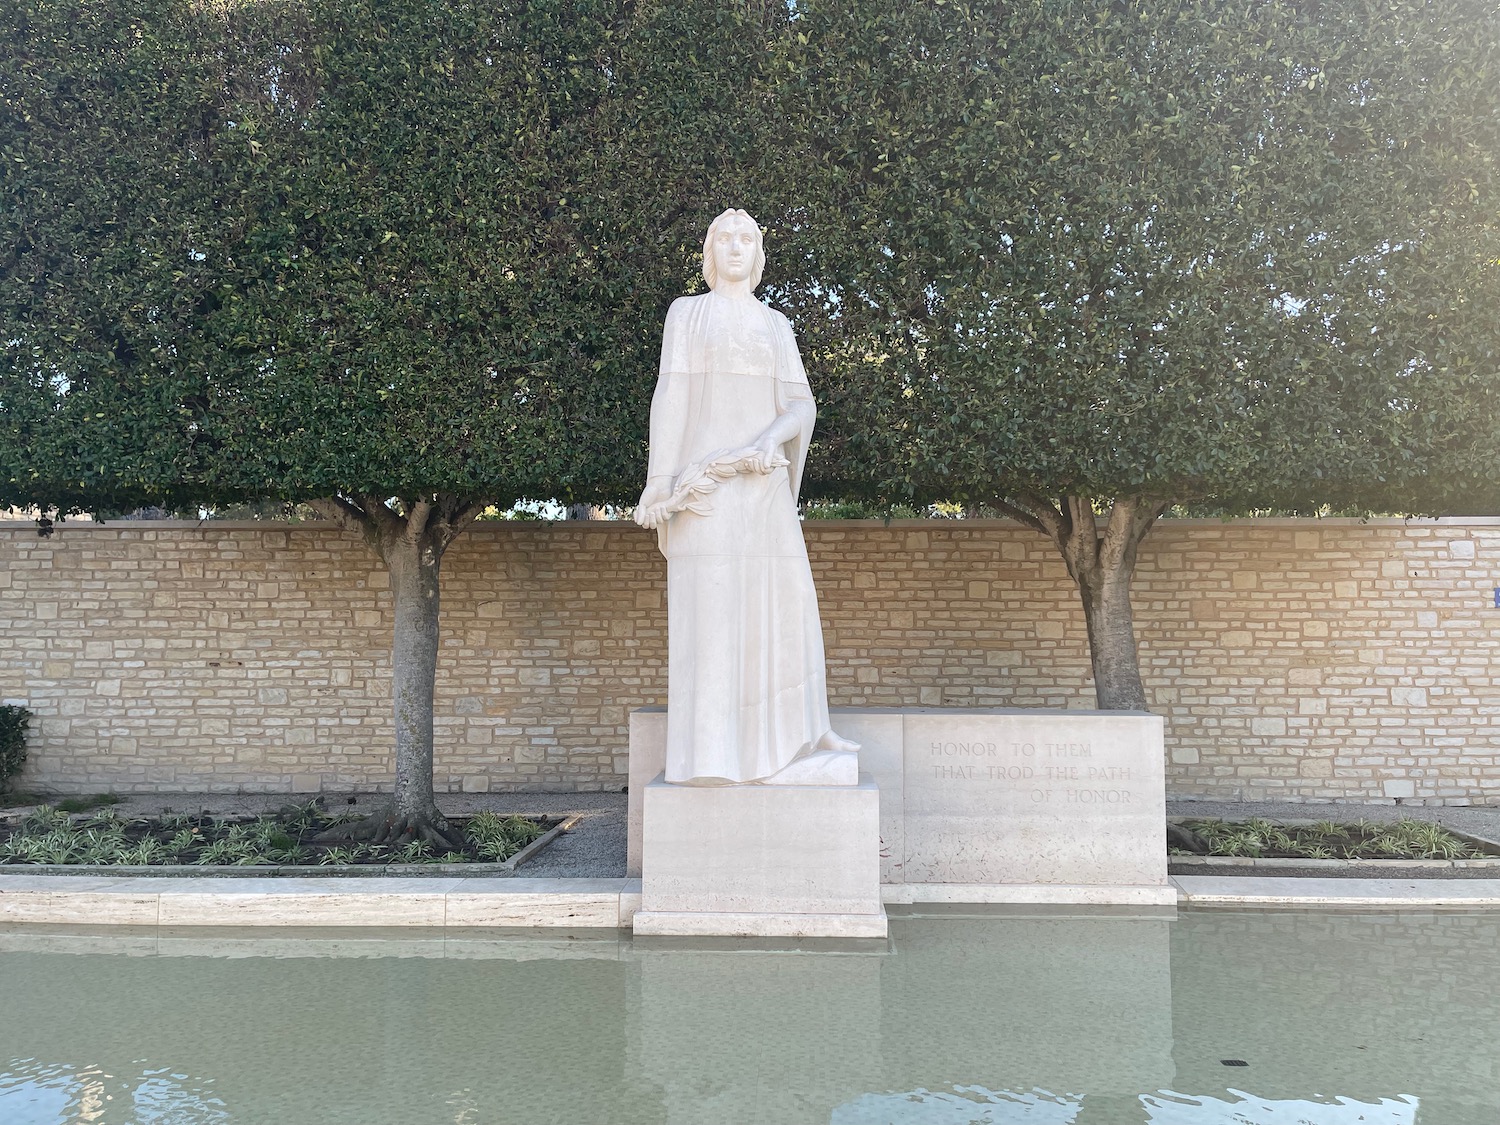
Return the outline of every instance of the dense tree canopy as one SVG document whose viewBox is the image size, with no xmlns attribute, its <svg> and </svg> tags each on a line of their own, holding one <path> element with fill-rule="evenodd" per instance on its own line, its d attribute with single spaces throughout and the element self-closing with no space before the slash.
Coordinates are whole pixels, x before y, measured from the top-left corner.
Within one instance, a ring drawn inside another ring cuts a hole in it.
<svg viewBox="0 0 1500 1125">
<path fill-rule="evenodd" d="M 246 3 L 3 0 L 7 38 L 0 50 L 0 502 L 79 510 L 278 499 L 304 501 L 361 532 L 391 570 L 396 620 L 397 798 L 389 824 L 403 832 L 439 823 L 431 796 L 431 706 L 442 551 L 485 506 L 525 496 L 628 502 L 639 487 L 661 317 L 672 296 L 695 287 L 701 231 L 724 205 L 743 205 L 767 225 L 767 292 L 796 322 L 823 411 L 808 479 L 812 492 L 991 504 L 1051 535 L 1080 585 L 1102 707 L 1144 706 L 1128 602 L 1136 546 L 1172 503 L 1456 510 L 1494 504 L 1485 441 L 1495 437 L 1500 274 L 1500 20 L 1493 0 L 1266 0 L 1244 6 L 1022 0 L 1018 4 L 529 0 L 490 6 L 427 0 L 262 0 Z"/>
<path fill-rule="evenodd" d="M 771 171 L 756 87 L 781 20 L 746 6 L 547 0 L 487 6 L 424 0 L 276 0 L 224 5 L 162 0 L 129 5 L 11 0 L 0 66 L 0 148 L 6 207 L 0 250 L 0 503 L 91 509 L 275 499 L 304 501 L 362 534 L 391 571 L 395 619 L 396 802 L 376 832 L 443 836 L 430 785 L 441 555 L 485 507 L 529 496 L 618 501 L 637 491 L 662 313 L 697 274 L 693 258 L 709 218 Z"/>
<path fill-rule="evenodd" d="M 835 379 L 820 471 L 837 486 L 993 505 L 1048 534 L 1060 548 L 1085 602 L 1101 707 L 1144 707 L 1127 596 L 1137 543 L 1168 505 L 1198 500 L 1224 508 L 1362 505 L 1380 510 L 1449 510 L 1496 502 L 1489 461 L 1500 366 L 1500 27 L 1494 0 L 1352 0 L 1090 4 L 1066 0 L 1025 0 L 1008 6 L 799 3 L 802 50 L 788 101 L 817 182 L 800 217 L 811 269 L 788 297 Z"/>
<path fill-rule="evenodd" d="M 11 9 L 17 40 L 4 56 L 7 221 L 0 284 L 7 330 L 6 425 L 37 425 L 23 442 L 7 440 L 6 500 L 38 499 L 26 481 L 45 471 L 95 492 L 125 485 L 167 496 L 184 482 L 222 497 L 298 499 L 348 493 L 616 498 L 635 486 L 662 307 L 696 277 L 692 257 L 720 198 L 749 193 L 768 155 L 753 149 L 755 99 L 741 97 L 765 59 L 760 22 L 734 7 L 563 2 L 474 7 L 416 0 L 204 5 L 157 0 L 145 5 L 23 3 Z M 60 457 L 34 456 L 52 440 Z"/>
</svg>

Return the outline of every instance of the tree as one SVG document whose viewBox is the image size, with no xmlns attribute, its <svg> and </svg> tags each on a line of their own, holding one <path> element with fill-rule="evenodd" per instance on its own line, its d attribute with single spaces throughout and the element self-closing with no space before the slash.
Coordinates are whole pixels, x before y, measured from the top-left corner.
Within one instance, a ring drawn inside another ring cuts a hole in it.
<svg viewBox="0 0 1500 1125">
<path fill-rule="evenodd" d="M 831 429 L 813 469 L 828 488 L 991 505 L 1051 538 L 1081 593 L 1100 708 L 1145 709 L 1128 590 L 1140 542 L 1173 504 L 1440 511 L 1495 493 L 1483 477 L 1500 367 L 1500 23 L 1493 0 L 1269 0 L 1251 5 L 1031 0 L 1001 8 L 957 2 L 934 5 L 799 3 L 790 114 L 818 183 L 801 215 L 808 269 L 785 297 L 836 387 L 825 399 Z"/>
<path fill-rule="evenodd" d="M 0 149 L 8 211 L 1 240 L 0 501 L 69 509 L 300 500 L 361 535 L 389 571 L 392 588 L 395 781 L 390 807 L 354 829 L 370 840 L 453 842 L 433 795 L 433 705 L 443 553 L 486 507 L 533 495 L 587 503 L 635 499 L 661 318 L 670 300 L 689 284 L 703 229 L 727 197 L 751 195 L 775 167 L 762 139 L 764 42 L 786 19 L 754 5 L 538 0 L 489 7 L 424 0 L 277 0 L 230 6 L 163 0 L 125 6 L 12 0 L 9 43 L 0 55 Z"/>
</svg>

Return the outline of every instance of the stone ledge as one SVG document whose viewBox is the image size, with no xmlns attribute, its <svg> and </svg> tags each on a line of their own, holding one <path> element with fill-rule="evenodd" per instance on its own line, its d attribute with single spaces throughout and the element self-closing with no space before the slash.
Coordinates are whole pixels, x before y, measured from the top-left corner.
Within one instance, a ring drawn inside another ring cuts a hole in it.
<svg viewBox="0 0 1500 1125">
<path fill-rule="evenodd" d="M 1178 901 L 1178 891 L 1171 886 L 1141 884 L 1113 885 L 1011 884 L 888 884 L 881 887 L 883 903 L 895 905 L 936 904 L 1021 904 L 1174 906 Z"/>
<path fill-rule="evenodd" d="M 639 896 L 639 881 L 623 879 L 406 879 L 380 878 L 177 879 L 9 875 L 0 880 L 0 923 L 161 926 L 372 927 L 474 928 L 499 927 L 621 928 L 628 925 Z"/>
<path fill-rule="evenodd" d="M 630 929 L 640 903 L 640 881 L 632 879 L 339 879 L 211 880 L 9 875 L 0 880 L 0 924 L 206 927 L 210 926 L 362 928 L 487 928 Z M 922 897 L 926 903 L 1071 905 L 1112 903 L 1212 907 L 1323 907 L 1500 909 L 1500 879 L 1466 880 L 1333 879 L 1176 876 L 1171 887 L 942 886 L 942 897 Z M 886 900 L 896 906 L 903 896 L 892 893 Z M 871 924 L 867 914 L 858 925 Z"/>
<path fill-rule="evenodd" d="M 888 937 L 887 917 L 884 912 L 874 914 L 730 912 L 636 911 L 633 919 L 633 933 L 637 936 L 701 937 L 878 938 Z"/>
<path fill-rule="evenodd" d="M 1242 907 L 1346 907 L 1425 908 L 1437 907 L 1500 908 L 1500 879 L 1435 880 L 1290 878 L 1175 876 L 1171 880 L 1181 893 L 1181 906 Z"/>
</svg>

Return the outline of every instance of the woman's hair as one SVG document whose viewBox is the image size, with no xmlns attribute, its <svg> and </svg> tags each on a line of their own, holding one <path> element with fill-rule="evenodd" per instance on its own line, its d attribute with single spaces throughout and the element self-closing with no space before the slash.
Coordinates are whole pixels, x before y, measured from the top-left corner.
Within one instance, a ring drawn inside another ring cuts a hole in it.
<svg viewBox="0 0 1500 1125">
<path fill-rule="evenodd" d="M 756 241 L 756 253 L 749 279 L 749 287 L 752 292 L 759 286 L 765 263 L 765 256 L 763 242 L 763 232 L 754 219 L 743 210 L 731 208 L 724 211 L 711 223 L 704 240 L 702 273 L 711 291 L 716 286 L 717 275 L 712 252 L 713 241 L 721 226 L 731 218 L 738 217 L 748 220 L 754 229 Z"/>
</svg>

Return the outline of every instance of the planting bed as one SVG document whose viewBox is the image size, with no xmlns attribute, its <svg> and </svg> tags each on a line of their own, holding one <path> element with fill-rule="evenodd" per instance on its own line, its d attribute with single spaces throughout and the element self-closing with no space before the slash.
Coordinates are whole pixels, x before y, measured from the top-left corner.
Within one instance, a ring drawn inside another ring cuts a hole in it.
<svg viewBox="0 0 1500 1125">
<path fill-rule="evenodd" d="M 473 864 L 509 866 L 566 827 L 565 818 L 506 816 L 487 811 L 451 821 L 462 833 L 464 848 L 440 853 L 421 840 L 398 848 L 317 838 L 329 830 L 359 818 L 359 814 L 329 814 L 317 801 L 289 806 L 262 817 L 217 817 L 206 813 L 166 815 L 148 818 L 122 818 L 109 807 L 89 813 L 69 813 L 47 805 L 0 823 L 0 865 L 18 867 L 147 867 L 238 868 L 440 866 Z"/>
<path fill-rule="evenodd" d="M 1210 819 L 1181 819 L 1172 824 L 1178 831 L 1169 838 L 1169 849 L 1172 855 L 1319 860 L 1449 860 L 1476 859 L 1500 853 L 1495 845 L 1427 821 L 1407 820 L 1379 823 L 1362 820 L 1347 824 L 1333 821 L 1301 822 L 1254 819 L 1238 822 Z"/>
</svg>

